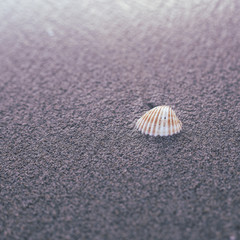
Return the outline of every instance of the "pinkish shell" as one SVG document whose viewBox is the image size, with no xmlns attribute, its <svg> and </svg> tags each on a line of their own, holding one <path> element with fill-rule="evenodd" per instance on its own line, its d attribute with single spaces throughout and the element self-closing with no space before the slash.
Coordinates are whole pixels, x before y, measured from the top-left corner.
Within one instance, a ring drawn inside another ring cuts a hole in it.
<svg viewBox="0 0 240 240">
<path fill-rule="evenodd" d="M 182 128 L 182 124 L 180 120 L 177 117 L 174 111 L 168 106 L 159 106 L 152 109 L 147 112 L 137 121 L 136 125 L 137 129 L 143 133 L 143 134 L 147 134 L 151 136 L 170 136 L 172 135 L 180 132 Z"/>
</svg>

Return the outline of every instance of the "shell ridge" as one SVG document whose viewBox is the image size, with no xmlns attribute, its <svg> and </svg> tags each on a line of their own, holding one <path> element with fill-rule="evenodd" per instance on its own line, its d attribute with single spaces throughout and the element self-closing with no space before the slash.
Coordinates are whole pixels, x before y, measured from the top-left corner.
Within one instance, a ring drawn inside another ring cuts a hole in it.
<svg viewBox="0 0 240 240">
<path fill-rule="evenodd" d="M 170 135 L 174 134 L 173 133 L 173 127 L 172 124 L 173 126 L 172 115 L 172 110 L 170 110 Z"/>
<path fill-rule="evenodd" d="M 161 107 L 158 107 L 158 109 L 156 117 L 154 124 L 153 135 L 156 136 L 157 136 L 157 132 L 158 126 L 159 115 L 161 111 Z"/>
<path fill-rule="evenodd" d="M 159 109 L 160 108 L 156 108 L 154 117 L 151 128 L 150 133 L 151 136 L 154 135 L 155 128 L 158 115 Z"/>
<path fill-rule="evenodd" d="M 163 107 L 159 107 L 161 108 L 160 111 L 157 122 L 156 136 L 159 135 L 160 135 L 160 131 L 161 121 L 162 111 L 163 113 Z"/>
<path fill-rule="evenodd" d="M 148 119 L 148 123 L 147 121 L 143 129 L 143 133 L 147 134 L 149 126 L 150 126 L 152 116 L 154 112 L 154 110 L 153 108 L 149 115 Z"/>
<path fill-rule="evenodd" d="M 167 121 L 168 129 L 168 135 L 170 135 L 171 131 L 170 133 L 171 126 L 170 122 L 171 120 L 170 115 L 171 117 L 171 109 L 169 109 L 168 112 L 168 117 Z"/>
<path fill-rule="evenodd" d="M 176 117 L 174 113 L 173 114 L 173 120 L 172 118 L 173 124 L 172 123 L 173 129 L 173 133 L 174 135 L 177 131 L 176 121 Z"/>
<path fill-rule="evenodd" d="M 169 135 L 168 134 L 168 115 L 169 109 L 167 106 L 166 109 L 164 119 L 164 124 L 165 136 Z"/>
<path fill-rule="evenodd" d="M 175 113 L 171 108 L 171 107 L 165 105 L 163 106 L 159 106 L 152 109 L 146 112 L 136 123 L 136 128 L 144 134 L 147 134 L 151 136 L 170 136 L 174 134 L 179 133 L 182 129 L 182 123 L 178 118 Z"/>
<path fill-rule="evenodd" d="M 140 123 L 139 128 L 141 131 L 143 127 L 148 118 L 148 114 L 147 116 L 146 113 L 140 118 L 141 121 L 141 125 Z"/>
<path fill-rule="evenodd" d="M 163 130 L 164 136 L 167 136 L 167 129 L 168 131 L 167 126 L 167 120 L 166 122 L 168 111 L 168 107 L 165 107 L 165 112 L 163 122 Z"/>
<path fill-rule="evenodd" d="M 142 118 L 142 123 L 140 127 L 141 132 L 144 133 L 143 130 L 145 126 L 146 125 L 149 118 L 149 116 L 150 112 L 145 113 L 141 118 Z"/>
<path fill-rule="evenodd" d="M 159 135 L 162 136 L 163 136 L 163 120 L 165 112 L 165 107 L 164 105 L 162 112 L 161 113 L 160 120 Z"/>
<path fill-rule="evenodd" d="M 154 109 L 154 112 L 151 118 L 150 125 L 148 130 L 148 134 L 151 135 L 152 135 L 152 130 L 154 123 L 157 112 L 157 109 Z"/>
</svg>

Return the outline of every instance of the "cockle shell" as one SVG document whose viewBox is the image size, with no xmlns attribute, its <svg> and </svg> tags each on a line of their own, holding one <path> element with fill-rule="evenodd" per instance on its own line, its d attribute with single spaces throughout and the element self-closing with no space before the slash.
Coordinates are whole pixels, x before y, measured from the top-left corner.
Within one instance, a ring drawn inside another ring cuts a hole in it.
<svg viewBox="0 0 240 240">
<path fill-rule="evenodd" d="M 152 109 L 147 112 L 137 121 L 136 125 L 137 129 L 143 133 L 144 134 L 148 134 L 151 136 L 169 136 L 180 132 L 182 128 L 182 124 L 180 120 L 177 117 L 174 111 L 168 106 L 159 106 Z"/>
</svg>

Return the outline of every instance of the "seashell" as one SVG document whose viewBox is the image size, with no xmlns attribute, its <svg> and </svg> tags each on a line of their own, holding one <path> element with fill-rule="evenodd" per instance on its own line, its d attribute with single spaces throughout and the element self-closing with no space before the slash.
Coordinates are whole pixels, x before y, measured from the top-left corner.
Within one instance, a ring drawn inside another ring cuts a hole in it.
<svg viewBox="0 0 240 240">
<path fill-rule="evenodd" d="M 136 125 L 137 129 L 143 133 L 144 134 L 148 134 L 151 136 L 170 136 L 172 135 L 180 132 L 182 128 L 182 124 L 180 120 L 177 117 L 174 111 L 168 106 L 159 106 L 152 109 L 147 112 L 137 121 Z"/>
</svg>

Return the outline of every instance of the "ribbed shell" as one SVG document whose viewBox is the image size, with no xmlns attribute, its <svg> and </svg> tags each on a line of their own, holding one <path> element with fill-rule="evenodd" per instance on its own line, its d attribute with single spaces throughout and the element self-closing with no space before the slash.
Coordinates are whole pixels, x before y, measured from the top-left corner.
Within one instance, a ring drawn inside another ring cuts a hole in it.
<svg viewBox="0 0 240 240">
<path fill-rule="evenodd" d="M 143 133 L 144 134 L 148 134 L 152 136 L 169 136 L 180 132 L 182 128 L 182 124 L 180 120 L 177 117 L 174 111 L 168 106 L 159 106 L 152 109 L 147 112 L 137 121 L 136 125 L 137 129 Z"/>
</svg>

